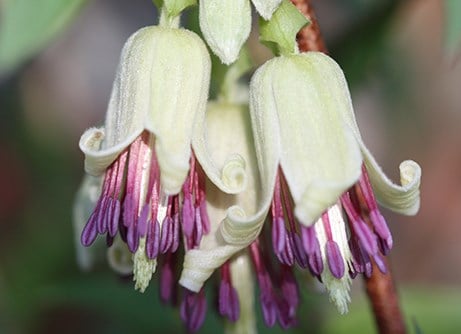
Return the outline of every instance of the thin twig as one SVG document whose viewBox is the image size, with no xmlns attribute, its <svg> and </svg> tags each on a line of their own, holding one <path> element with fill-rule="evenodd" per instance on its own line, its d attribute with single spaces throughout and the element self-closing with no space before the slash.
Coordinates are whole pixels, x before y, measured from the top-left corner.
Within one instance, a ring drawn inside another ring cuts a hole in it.
<svg viewBox="0 0 461 334">
<path fill-rule="evenodd" d="M 373 263 L 373 272 L 370 278 L 365 278 L 366 291 L 371 304 L 377 328 L 380 334 L 406 334 L 406 329 L 402 313 L 399 304 L 397 292 L 391 274 L 389 261 L 384 258 L 388 270 L 388 274 L 382 274 L 377 267 Z M 309 0 L 291 0 L 292 3 L 309 19 L 311 23 L 300 31 L 297 36 L 297 40 L 300 51 L 319 51 L 327 53 L 327 49 L 323 40 L 317 20 L 312 6 Z"/>
</svg>

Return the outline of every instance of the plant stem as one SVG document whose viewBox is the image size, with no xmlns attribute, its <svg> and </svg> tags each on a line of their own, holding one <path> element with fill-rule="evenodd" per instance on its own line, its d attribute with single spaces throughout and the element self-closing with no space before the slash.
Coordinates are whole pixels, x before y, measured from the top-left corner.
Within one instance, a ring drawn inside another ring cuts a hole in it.
<svg viewBox="0 0 461 334">
<path fill-rule="evenodd" d="M 403 334 L 407 333 L 402 313 L 400 307 L 397 292 L 392 277 L 389 261 L 385 258 L 386 266 L 388 270 L 387 274 L 382 274 L 374 263 L 371 278 L 364 278 L 367 293 L 373 312 L 377 329 L 380 334 Z M 308 19 L 312 22 L 297 34 L 297 40 L 300 51 L 318 51 L 328 53 L 320 31 L 314 10 L 309 0 L 290 0 Z"/>
</svg>

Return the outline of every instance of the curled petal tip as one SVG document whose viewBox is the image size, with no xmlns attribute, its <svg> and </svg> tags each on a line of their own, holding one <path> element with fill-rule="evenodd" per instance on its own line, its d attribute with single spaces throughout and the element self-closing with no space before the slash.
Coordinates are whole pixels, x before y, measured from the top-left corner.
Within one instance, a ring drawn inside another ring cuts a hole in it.
<svg viewBox="0 0 461 334">
<path fill-rule="evenodd" d="M 228 189 L 228 193 L 233 194 L 239 193 L 246 188 L 247 181 L 247 177 L 245 169 L 246 165 L 245 161 L 240 155 L 236 154 L 229 157 L 224 166 L 222 170 L 222 174 L 221 176 L 224 183 Z"/>
</svg>

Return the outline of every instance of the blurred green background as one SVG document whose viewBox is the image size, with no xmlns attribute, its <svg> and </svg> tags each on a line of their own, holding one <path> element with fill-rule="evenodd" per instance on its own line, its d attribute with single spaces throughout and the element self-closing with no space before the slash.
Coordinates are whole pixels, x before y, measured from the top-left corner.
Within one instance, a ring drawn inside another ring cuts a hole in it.
<svg viewBox="0 0 461 334">
<path fill-rule="evenodd" d="M 102 123 L 121 47 L 129 35 L 140 27 L 155 23 L 155 12 L 150 0 L 2 0 L 0 7 L 0 333 L 127 333 L 184 332 L 177 311 L 162 306 L 157 297 L 157 287 L 154 283 L 144 295 L 134 291 L 132 282 L 115 277 L 103 260 L 90 272 L 81 272 L 76 265 L 71 217 L 73 200 L 83 173 L 83 158 L 77 147 L 79 136 L 88 127 Z M 332 55 L 342 66 L 350 83 L 359 125 L 366 142 L 387 173 L 395 179 L 399 162 L 410 157 L 419 162 L 423 169 L 421 213 L 414 217 L 402 217 L 384 211 L 396 242 L 391 259 L 408 327 L 416 333 L 456 333 L 461 327 L 461 65 L 458 46 L 461 17 L 461 1 L 425 0 L 401 1 L 379 0 L 313 0 L 321 27 Z M 353 299 L 348 316 L 340 316 L 312 282 L 301 283 L 303 299 L 299 327 L 289 331 L 293 333 L 371 333 L 375 331 L 361 281 L 357 278 L 353 287 Z M 270 57 L 266 49 L 257 45 L 257 35 L 250 38 L 250 51 L 257 64 Z M 211 309 L 202 333 L 220 333 L 223 327 Z M 280 329 L 266 330 L 259 319 L 260 332 L 279 333 Z"/>
</svg>

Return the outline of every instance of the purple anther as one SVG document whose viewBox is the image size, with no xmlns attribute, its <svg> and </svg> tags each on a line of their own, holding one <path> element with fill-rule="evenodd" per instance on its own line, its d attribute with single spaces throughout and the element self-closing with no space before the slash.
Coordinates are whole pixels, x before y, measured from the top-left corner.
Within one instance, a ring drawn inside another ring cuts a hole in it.
<svg viewBox="0 0 461 334">
<path fill-rule="evenodd" d="M 287 315 L 292 319 L 296 317 L 297 310 L 299 303 L 299 288 L 291 267 L 286 266 L 282 266 L 281 271 L 280 289 L 282 297 L 286 301 Z"/>
<path fill-rule="evenodd" d="M 107 217 L 108 209 L 107 211 L 108 205 L 107 206 L 109 197 L 104 196 L 102 198 L 100 207 L 98 211 L 97 218 L 97 230 L 99 234 L 104 234 L 107 230 Z"/>
<path fill-rule="evenodd" d="M 285 246 L 286 239 L 286 229 L 284 219 L 281 217 L 274 217 L 272 220 L 272 242 L 275 255 L 276 254 L 278 254 L 282 252 Z"/>
<path fill-rule="evenodd" d="M 164 254 L 169 251 L 172 245 L 173 241 L 173 219 L 166 215 L 162 223 L 161 232 L 160 247 L 160 251 L 163 255 Z"/>
<path fill-rule="evenodd" d="M 108 229 L 109 235 L 113 237 L 117 234 L 118 227 L 120 218 L 121 206 L 120 202 L 117 198 L 112 200 L 111 211 L 111 219 L 109 220 Z"/>
<path fill-rule="evenodd" d="M 277 315 L 278 311 L 277 304 L 274 293 L 271 280 L 267 273 L 268 272 L 262 272 L 257 274 L 260 292 L 260 299 L 261 307 L 265 324 L 269 327 L 273 327 L 277 319 Z"/>
<path fill-rule="evenodd" d="M 173 229 L 172 227 L 173 240 L 171 248 L 171 252 L 174 253 L 178 249 L 180 240 L 180 228 L 179 215 L 177 212 L 173 217 Z"/>
<path fill-rule="evenodd" d="M 377 208 L 376 210 L 370 211 L 369 215 L 375 232 L 380 240 L 381 249 L 384 255 L 388 254 L 393 245 L 393 241 L 391 233 L 384 218 L 381 214 Z"/>
<path fill-rule="evenodd" d="M 291 266 L 294 264 L 294 259 L 293 242 L 287 232 L 285 235 L 285 246 L 281 252 L 276 254 L 281 263 L 284 264 Z"/>
<path fill-rule="evenodd" d="M 196 293 L 186 289 L 183 289 L 184 293 L 180 308 L 180 314 L 183 321 L 186 325 L 188 332 L 197 332 L 203 324 L 205 319 L 207 309 L 207 305 L 205 295 L 203 289 Z"/>
<path fill-rule="evenodd" d="M 301 268 L 307 268 L 308 266 L 308 257 L 303 246 L 302 238 L 301 237 L 298 233 L 292 232 L 291 231 L 292 235 L 294 255 L 296 260 L 298 264 Z"/>
<path fill-rule="evenodd" d="M 386 264 L 384 260 L 381 256 L 380 254 L 375 254 L 373 258 L 378 268 L 383 274 L 387 274 L 387 268 Z"/>
<path fill-rule="evenodd" d="M 184 198 L 182 210 L 182 225 L 183 231 L 186 237 L 190 238 L 193 235 L 195 216 L 195 212 L 190 194 L 184 193 Z"/>
<path fill-rule="evenodd" d="M 142 208 L 140 215 L 138 219 L 137 224 L 138 233 L 139 237 L 143 237 L 146 236 L 148 225 L 147 227 L 149 217 L 149 213 L 150 207 L 149 209 L 149 204 L 146 203 Z"/>
<path fill-rule="evenodd" d="M 174 264 L 171 258 L 172 258 L 171 254 L 167 255 L 167 259 L 165 260 L 164 264 L 161 269 L 160 274 L 160 297 L 163 302 L 170 304 L 174 304 L 175 294 L 175 287 L 176 285 L 174 277 L 174 272 L 173 268 Z"/>
<path fill-rule="evenodd" d="M 90 217 L 83 230 L 81 236 L 81 244 L 84 246 L 90 246 L 95 240 L 97 236 L 97 232 L 96 221 L 94 218 L 95 212 L 93 212 L 93 213 Z"/>
<path fill-rule="evenodd" d="M 146 254 L 149 259 L 156 259 L 159 253 L 160 235 L 160 226 L 158 220 L 153 220 L 155 221 L 149 221 L 148 224 L 148 228 L 146 240 Z"/>
<path fill-rule="evenodd" d="M 238 296 L 237 292 L 228 280 L 222 279 L 220 283 L 219 294 L 219 313 L 223 316 L 227 317 L 230 321 L 234 322 L 238 320 L 240 315 L 240 308 Z"/>
<path fill-rule="evenodd" d="M 320 248 L 319 245 L 316 235 L 314 225 L 308 226 L 301 225 L 301 232 L 303 244 L 305 250 L 307 254 L 311 254 L 315 252 L 317 248 Z"/>
<path fill-rule="evenodd" d="M 127 246 L 131 253 L 135 253 L 139 245 L 139 239 L 138 232 L 136 226 L 132 226 L 128 228 L 127 229 Z"/>
<path fill-rule="evenodd" d="M 320 245 L 316 236 L 314 227 L 313 225 L 308 227 L 304 226 L 301 226 L 301 231 L 304 249 L 306 251 L 308 259 L 309 268 L 313 275 L 318 277 L 323 271 L 324 267 L 320 247 Z"/>
<path fill-rule="evenodd" d="M 345 267 L 344 260 L 341 254 L 338 244 L 332 240 L 328 240 L 326 244 L 326 256 L 328 264 L 330 271 L 334 277 L 338 279 L 342 278 L 345 272 Z"/>
<path fill-rule="evenodd" d="M 278 321 L 280 325 L 283 329 L 287 329 L 292 327 L 296 325 L 296 323 L 297 325 L 296 314 L 291 314 L 290 310 L 290 306 L 288 304 L 287 300 L 283 299 L 285 298 L 280 298 L 277 303 L 277 309 Z"/>
</svg>

